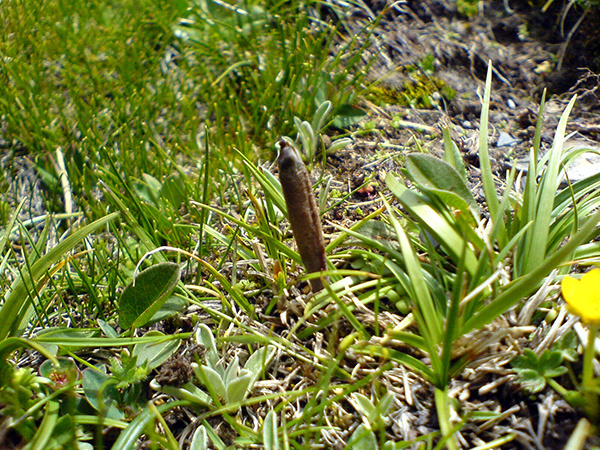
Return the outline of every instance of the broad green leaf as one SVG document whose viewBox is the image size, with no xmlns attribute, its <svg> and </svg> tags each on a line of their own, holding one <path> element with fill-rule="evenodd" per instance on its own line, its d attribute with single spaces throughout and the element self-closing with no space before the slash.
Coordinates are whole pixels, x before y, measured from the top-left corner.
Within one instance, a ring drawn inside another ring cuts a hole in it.
<svg viewBox="0 0 600 450">
<path fill-rule="evenodd" d="M 119 324 L 124 329 L 140 327 L 148 323 L 154 314 L 159 310 L 172 294 L 176 287 L 180 277 L 180 268 L 178 264 L 168 262 L 157 264 L 143 271 L 129 284 L 124 289 L 119 300 Z"/>
<path fill-rule="evenodd" d="M 440 242 L 448 252 L 450 252 L 454 260 L 457 261 L 461 258 L 465 244 L 465 238 L 459 233 L 439 214 L 432 207 L 425 203 L 421 197 L 401 184 L 398 180 L 392 173 L 388 173 L 386 177 L 386 183 L 388 187 L 411 216 L 415 219 L 432 234 L 436 241 Z M 466 250 L 465 261 L 465 266 L 467 270 L 471 275 L 475 274 L 477 267 L 477 259 L 472 248 L 469 245 Z"/>
<path fill-rule="evenodd" d="M 476 201 L 469 189 L 459 174 L 450 164 L 431 155 L 418 153 L 406 155 L 406 168 L 411 179 L 424 191 L 433 194 L 449 206 L 462 211 L 471 213 L 476 217 L 478 210 L 478 206 Z"/>
</svg>

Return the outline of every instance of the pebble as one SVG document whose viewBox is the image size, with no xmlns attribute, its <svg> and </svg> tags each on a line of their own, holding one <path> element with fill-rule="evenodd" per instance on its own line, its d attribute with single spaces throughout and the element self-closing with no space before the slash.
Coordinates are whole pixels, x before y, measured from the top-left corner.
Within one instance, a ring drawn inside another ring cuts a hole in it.
<svg viewBox="0 0 600 450">
<path fill-rule="evenodd" d="M 501 132 L 500 132 L 498 140 L 496 144 L 496 147 L 500 147 L 513 146 L 517 144 L 518 144 L 519 140 L 516 139 L 509 134 L 503 131 Z"/>
</svg>

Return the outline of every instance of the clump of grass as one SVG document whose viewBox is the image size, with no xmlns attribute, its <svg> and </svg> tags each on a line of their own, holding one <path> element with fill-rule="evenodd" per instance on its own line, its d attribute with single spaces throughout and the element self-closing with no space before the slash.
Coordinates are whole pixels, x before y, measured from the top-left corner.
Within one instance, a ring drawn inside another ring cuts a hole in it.
<svg viewBox="0 0 600 450">
<path fill-rule="evenodd" d="M 343 21 L 326 21 L 320 11 L 329 8 L 336 13 L 336 8 L 309 2 L 262 3 L 250 2 L 236 6 L 200 0 L 191 8 L 189 15 L 177 28 L 178 35 L 187 43 L 185 57 L 190 65 L 192 77 L 206 81 L 198 97 L 210 110 L 212 139 L 216 145 L 234 145 L 245 154 L 251 154 L 258 147 L 270 146 L 280 135 L 292 132 L 295 116 L 305 120 L 311 118 L 319 105 L 328 100 L 333 104 L 334 115 L 339 114 L 345 105 L 353 103 L 366 73 L 361 51 L 368 45 L 369 28 L 353 36 L 343 36 Z M 335 47 L 333 58 L 330 52 Z"/>
</svg>

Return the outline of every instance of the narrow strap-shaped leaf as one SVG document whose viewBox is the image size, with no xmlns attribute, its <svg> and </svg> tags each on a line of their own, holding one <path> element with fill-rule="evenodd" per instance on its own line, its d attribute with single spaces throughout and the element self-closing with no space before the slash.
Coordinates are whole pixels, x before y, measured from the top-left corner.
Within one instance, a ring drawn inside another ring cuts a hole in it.
<svg viewBox="0 0 600 450">
<path fill-rule="evenodd" d="M 557 128 L 547 167 L 542 177 L 538 192 L 535 211 L 532 211 L 534 223 L 532 228 L 528 234 L 527 244 L 523 255 L 524 261 L 521 273 L 528 273 L 540 263 L 546 257 L 552 210 L 554 206 L 556 191 L 558 187 L 560 165 L 563 153 L 564 140 L 568 118 L 577 96 L 574 96 L 569 103 L 562 115 Z"/>
<path fill-rule="evenodd" d="M 579 231 L 562 247 L 554 253 L 550 255 L 538 266 L 527 275 L 520 278 L 514 281 L 508 286 L 504 292 L 468 320 L 463 327 L 460 333 L 464 335 L 474 329 L 478 329 L 489 323 L 497 317 L 507 311 L 518 302 L 532 293 L 550 272 L 562 263 L 572 258 L 572 254 L 577 248 L 581 244 L 589 239 L 591 234 L 600 221 L 600 210 L 593 215 L 584 223 Z"/>
<path fill-rule="evenodd" d="M 456 261 L 460 258 L 463 250 L 465 238 L 460 234 L 441 216 L 418 195 L 411 191 L 401 184 L 393 174 L 389 173 L 386 177 L 386 183 L 388 187 L 408 212 L 412 218 L 417 220 L 431 233 L 438 242 L 442 243 L 444 247 L 452 256 Z M 466 263 L 466 268 L 470 275 L 474 274 L 477 268 L 477 258 L 473 249 L 469 246 L 466 251 L 465 259 Z"/>
</svg>

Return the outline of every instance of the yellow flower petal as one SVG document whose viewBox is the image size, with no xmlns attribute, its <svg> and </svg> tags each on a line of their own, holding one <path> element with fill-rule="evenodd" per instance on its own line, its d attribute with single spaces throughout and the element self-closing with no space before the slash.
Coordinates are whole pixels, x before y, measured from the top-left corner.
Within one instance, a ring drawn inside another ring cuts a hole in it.
<svg viewBox="0 0 600 450">
<path fill-rule="evenodd" d="M 580 316 L 584 323 L 589 324 L 600 325 L 600 269 L 596 268 L 587 273 L 579 280 L 568 276 L 563 279 L 561 285 L 563 296 L 567 304 L 570 311 L 574 314 Z"/>
</svg>

